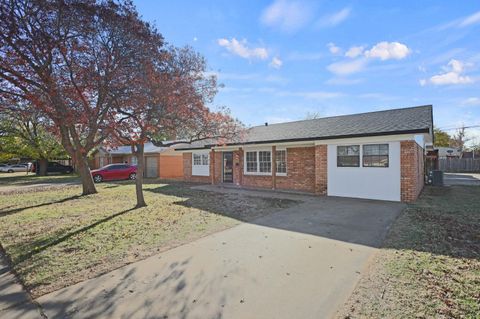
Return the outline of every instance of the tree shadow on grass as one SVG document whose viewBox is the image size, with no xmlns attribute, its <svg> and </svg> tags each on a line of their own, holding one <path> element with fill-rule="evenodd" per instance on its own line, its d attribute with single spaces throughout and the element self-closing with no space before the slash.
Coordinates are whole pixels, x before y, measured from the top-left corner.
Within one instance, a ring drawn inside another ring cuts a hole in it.
<svg viewBox="0 0 480 319">
<path fill-rule="evenodd" d="M 0 209 L 0 217 L 2 217 L 21 212 L 22 211 L 29 209 L 41 207 L 56 204 L 63 203 L 72 200 L 78 199 L 84 197 L 84 195 L 76 195 L 68 197 L 59 200 L 30 206 L 11 209 Z M 12 206 L 7 207 L 8 208 Z"/>
<path fill-rule="evenodd" d="M 57 234 L 52 234 L 50 237 L 38 240 L 34 242 L 29 243 L 29 247 L 30 246 L 36 247 L 33 250 L 29 251 L 24 254 L 18 256 L 15 260 L 15 265 L 23 262 L 37 254 L 42 252 L 50 247 L 57 245 L 69 239 L 74 236 L 89 230 L 101 224 L 111 220 L 117 217 L 125 214 L 135 210 L 137 208 L 131 208 L 108 216 L 86 226 L 85 226 L 61 236 L 57 236 Z"/>
</svg>

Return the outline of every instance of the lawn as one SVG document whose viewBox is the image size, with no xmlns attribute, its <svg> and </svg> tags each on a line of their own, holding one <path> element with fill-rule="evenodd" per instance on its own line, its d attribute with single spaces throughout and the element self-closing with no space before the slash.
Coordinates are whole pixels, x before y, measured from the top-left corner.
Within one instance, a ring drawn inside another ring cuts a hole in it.
<svg viewBox="0 0 480 319">
<path fill-rule="evenodd" d="M 480 187 L 472 186 L 454 186 L 441 188 L 427 187 L 416 203 L 409 205 L 392 227 L 383 248 L 379 252 L 352 295 L 339 317 L 348 318 L 480 318 Z"/>
<path fill-rule="evenodd" d="M 78 196 L 81 192 L 80 186 L 19 194 L 1 195 L 0 210 L 0 243 L 9 256 L 13 268 L 35 298 L 41 295 L 112 270 L 124 265 L 209 234 L 296 204 L 294 201 L 205 192 L 191 189 L 184 183 L 161 184 L 153 183 L 145 185 L 145 197 L 149 207 L 134 209 L 135 203 L 134 184 L 129 182 L 103 183 L 98 186 L 99 193 L 87 196 Z"/>
<path fill-rule="evenodd" d="M 38 176 L 33 173 L 26 174 L 25 172 L 5 173 L 0 172 L 0 190 L 13 187 L 26 186 L 30 186 L 41 183 L 50 184 L 66 183 L 70 183 L 79 182 L 79 177 L 75 174 L 57 174 L 45 176 Z"/>
</svg>

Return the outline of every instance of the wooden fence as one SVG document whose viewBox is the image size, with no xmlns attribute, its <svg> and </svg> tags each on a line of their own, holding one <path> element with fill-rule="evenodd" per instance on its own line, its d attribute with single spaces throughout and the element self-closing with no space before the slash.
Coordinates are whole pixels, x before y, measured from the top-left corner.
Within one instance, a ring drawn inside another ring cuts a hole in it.
<svg viewBox="0 0 480 319">
<path fill-rule="evenodd" d="M 462 158 L 439 158 L 439 170 L 446 172 L 480 172 L 480 159 Z"/>
</svg>

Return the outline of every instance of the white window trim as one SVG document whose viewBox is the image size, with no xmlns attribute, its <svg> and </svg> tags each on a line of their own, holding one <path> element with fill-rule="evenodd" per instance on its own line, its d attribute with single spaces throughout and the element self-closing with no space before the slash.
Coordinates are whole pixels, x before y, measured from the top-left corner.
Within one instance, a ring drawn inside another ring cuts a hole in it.
<svg viewBox="0 0 480 319">
<path fill-rule="evenodd" d="M 340 166 L 336 166 L 339 164 L 335 163 L 336 168 L 348 170 L 349 169 L 356 169 L 363 168 L 367 169 L 376 168 L 389 168 L 390 164 L 392 160 L 390 152 L 390 142 L 370 142 L 368 143 L 354 143 L 336 144 L 337 147 L 335 147 L 336 153 L 336 158 L 338 158 L 338 146 L 346 146 L 359 145 L 359 153 L 360 159 L 359 166 L 351 167 L 353 166 L 346 166 L 344 167 Z M 389 151 L 388 156 L 389 166 L 385 167 L 371 166 L 363 166 L 363 146 L 366 145 L 376 145 L 378 144 L 388 144 L 389 146 Z"/>
<path fill-rule="evenodd" d="M 271 172 L 261 172 L 259 171 L 260 169 L 259 152 L 270 152 L 270 163 L 272 163 L 272 149 L 246 149 L 244 152 L 244 175 L 248 175 L 267 176 L 272 176 L 272 172 L 273 170 L 271 169 Z M 246 155 L 247 157 L 247 152 L 255 152 L 257 153 L 256 157 L 257 163 L 257 171 L 255 172 L 247 172 L 247 160 Z M 270 167 L 273 168 L 273 165 Z"/>
<path fill-rule="evenodd" d="M 276 176 L 280 176 L 282 177 L 287 176 L 288 172 L 288 159 L 287 161 L 288 152 L 286 148 L 277 148 L 276 151 L 285 151 L 285 159 L 286 167 L 286 171 L 287 172 L 283 173 L 276 172 Z"/>
<path fill-rule="evenodd" d="M 198 152 L 192 152 L 191 159 L 192 166 L 191 167 L 192 172 L 192 176 L 210 176 L 210 153 L 207 151 L 200 151 L 202 152 L 196 151 Z M 200 156 L 200 161 L 202 164 L 195 164 L 194 162 L 194 158 L 195 154 Z M 207 155 L 208 159 L 208 164 L 203 164 L 203 159 L 203 155 Z"/>
</svg>

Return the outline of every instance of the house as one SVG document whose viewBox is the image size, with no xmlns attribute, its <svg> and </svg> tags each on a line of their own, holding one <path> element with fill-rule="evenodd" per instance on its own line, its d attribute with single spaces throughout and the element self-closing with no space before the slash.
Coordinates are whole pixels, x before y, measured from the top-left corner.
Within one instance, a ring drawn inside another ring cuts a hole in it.
<svg viewBox="0 0 480 319">
<path fill-rule="evenodd" d="M 446 157 L 453 158 L 460 158 L 462 154 L 461 150 L 457 149 L 458 148 L 446 147 L 435 147 L 436 150 L 438 150 L 438 157 L 441 158 L 448 158 Z"/>
<path fill-rule="evenodd" d="M 433 126 L 432 105 L 422 106 L 324 118 L 258 126 L 248 129 L 241 141 L 237 141 L 220 145 L 213 143 L 195 143 L 177 148 L 183 155 L 184 181 L 218 184 L 232 184 L 237 186 L 306 192 L 321 195 L 412 202 L 418 197 L 424 185 L 424 163 L 425 145 L 433 142 Z"/>
<path fill-rule="evenodd" d="M 175 152 L 174 147 L 158 147 L 149 142 L 144 144 L 145 164 L 145 177 L 168 179 L 183 179 L 183 168 L 182 155 L 177 152 Z M 133 165 L 137 165 L 137 160 L 136 156 L 132 155 L 131 146 L 122 146 L 115 148 L 100 148 L 94 155 L 90 163 L 90 169 L 96 169 L 112 163 L 127 163 Z"/>
</svg>

